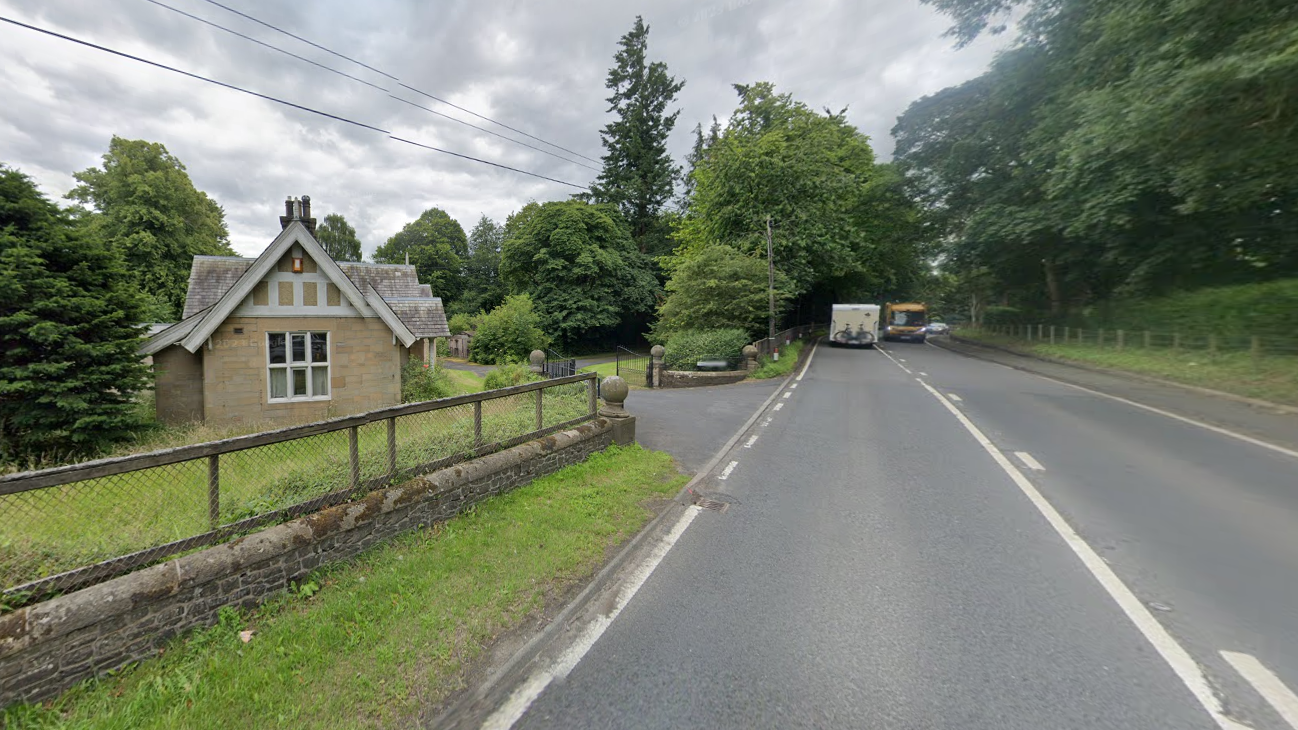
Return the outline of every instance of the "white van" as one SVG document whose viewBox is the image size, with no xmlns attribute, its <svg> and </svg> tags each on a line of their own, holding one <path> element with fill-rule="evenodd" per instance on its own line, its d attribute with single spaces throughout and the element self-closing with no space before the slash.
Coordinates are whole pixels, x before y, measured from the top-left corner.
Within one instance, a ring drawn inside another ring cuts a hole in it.
<svg viewBox="0 0 1298 730">
<path fill-rule="evenodd" d="M 829 341 L 832 346 L 856 346 L 873 347 L 878 338 L 878 325 L 880 317 L 880 306 L 871 304 L 833 304 Z"/>
</svg>

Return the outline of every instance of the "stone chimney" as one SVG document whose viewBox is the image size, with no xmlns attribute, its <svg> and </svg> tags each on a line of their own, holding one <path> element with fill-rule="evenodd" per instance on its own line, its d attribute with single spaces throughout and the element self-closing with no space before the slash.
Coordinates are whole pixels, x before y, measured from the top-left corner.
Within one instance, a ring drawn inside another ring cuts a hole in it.
<svg viewBox="0 0 1298 730">
<path fill-rule="evenodd" d="M 316 230 L 316 219 L 311 216 L 311 202 L 309 196 L 303 195 L 300 200 L 289 196 L 285 202 L 285 215 L 280 217 L 281 227 L 286 229 L 292 221 L 300 221 L 314 237 Z"/>
</svg>

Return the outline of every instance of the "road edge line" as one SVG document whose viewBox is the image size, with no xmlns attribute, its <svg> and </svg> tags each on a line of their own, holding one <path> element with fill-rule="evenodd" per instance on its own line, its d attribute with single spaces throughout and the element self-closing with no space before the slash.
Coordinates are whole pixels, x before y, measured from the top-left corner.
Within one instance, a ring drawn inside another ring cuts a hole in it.
<svg viewBox="0 0 1298 730">
<path fill-rule="evenodd" d="M 562 609 L 547 626 L 529 640 L 473 691 L 446 708 L 429 721 L 426 727 L 447 728 L 461 728 L 477 705 L 487 700 L 503 681 L 535 660 L 551 644 L 574 617 L 593 600 L 596 594 L 608 587 L 616 574 L 623 569 L 649 535 L 660 532 L 670 515 L 688 511 L 692 505 L 682 502 L 697 484 L 714 471 L 723 458 L 731 452 L 740 439 L 752 429 L 754 424 L 768 409 L 795 376 L 790 373 L 703 467 L 685 484 L 673 499 L 671 505 L 648 523 L 601 569 L 585 588 Z M 820 341 L 816 341 L 802 370 L 804 375 Z"/>
<path fill-rule="evenodd" d="M 1203 708 L 1222 730 L 1249 730 L 1249 726 L 1227 717 L 1223 704 L 1212 688 L 1200 666 L 1129 588 L 1050 503 L 976 425 L 938 391 L 927 383 L 919 380 L 922 386 L 942 404 L 975 439 L 1020 489 L 1145 638 L 1159 654 Z"/>
</svg>

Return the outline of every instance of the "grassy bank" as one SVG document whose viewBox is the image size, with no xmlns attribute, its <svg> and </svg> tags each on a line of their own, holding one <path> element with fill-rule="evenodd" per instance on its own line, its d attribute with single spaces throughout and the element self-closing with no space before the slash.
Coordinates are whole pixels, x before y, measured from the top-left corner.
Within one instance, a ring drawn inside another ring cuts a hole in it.
<svg viewBox="0 0 1298 730">
<path fill-rule="evenodd" d="M 807 342 L 799 340 L 780 348 L 780 356 L 779 361 L 767 356 L 759 356 L 759 367 L 749 375 L 750 378 L 761 379 L 787 376 L 793 370 Z"/>
<path fill-rule="evenodd" d="M 409 725 L 422 708 L 434 707 L 463 685 L 466 668 L 501 634 L 535 619 L 541 609 L 590 577 L 612 549 L 638 531 L 653 516 L 645 503 L 666 498 L 678 491 L 683 480 L 666 454 L 631 447 L 610 450 L 486 503 L 446 524 L 411 534 L 343 566 L 323 571 L 290 594 L 250 615 L 227 612 L 219 625 L 173 643 L 159 658 L 101 680 L 84 684 L 46 705 L 9 708 L 0 724 L 8 728 L 79 728 L 392 727 Z M 238 634 L 255 631 L 246 644 Z"/>
<path fill-rule="evenodd" d="M 959 337 L 1003 346 L 1032 355 L 1148 375 L 1243 396 L 1298 406 L 1298 357 L 1279 355 L 1263 355 L 1256 357 L 1247 352 L 1210 352 L 1205 349 L 1182 349 L 1126 347 L 1120 350 L 1112 346 L 1045 344 L 981 332 L 961 330 Z"/>
<path fill-rule="evenodd" d="M 0 585 L 7 587 L 209 531 L 207 459 L 200 459 L 106 478 L 87 480 L 61 487 L 0 496 Z M 340 431 L 222 455 L 220 463 L 220 524 L 227 524 L 299 503 L 346 487 L 350 473 L 348 434 Z M 475 446 L 473 407 L 467 405 L 396 419 L 397 469 L 411 468 L 455 455 L 469 454 Z M 482 409 L 482 443 L 503 441 L 535 430 L 535 394 L 529 393 L 485 402 Z M 544 390 L 542 427 L 560 424 L 587 414 L 589 406 L 584 382 Z M 387 426 L 381 421 L 358 429 L 358 451 L 361 480 L 379 478 L 387 473 Z M 189 433 L 203 433 L 201 426 Z"/>
</svg>

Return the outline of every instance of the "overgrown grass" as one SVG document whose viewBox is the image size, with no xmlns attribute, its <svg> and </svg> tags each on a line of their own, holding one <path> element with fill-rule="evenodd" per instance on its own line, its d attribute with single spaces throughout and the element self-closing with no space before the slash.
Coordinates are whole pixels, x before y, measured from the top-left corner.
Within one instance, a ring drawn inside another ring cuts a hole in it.
<svg viewBox="0 0 1298 730">
<path fill-rule="evenodd" d="M 634 446 L 611 449 L 484 504 L 442 525 L 412 533 L 365 554 L 350 564 L 320 572 L 288 595 L 249 615 L 225 611 L 219 625 L 174 642 L 160 657 L 102 680 L 86 682 L 46 705 L 10 707 L 0 724 L 9 728 L 113 728 L 391 727 L 411 725 L 421 708 L 433 708 L 464 683 L 464 670 L 495 638 L 535 616 L 546 604 L 589 577 L 603 562 L 608 550 L 637 532 L 652 516 L 646 501 L 671 497 L 686 478 L 677 474 L 669 456 Z M 246 645 L 238 638 L 241 630 L 256 631 Z"/>
<path fill-rule="evenodd" d="M 449 369 L 445 369 L 445 373 L 457 390 L 457 394 L 464 394 L 480 392 L 483 390 L 483 378 L 471 371 Z"/>
<path fill-rule="evenodd" d="M 751 373 L 749 377 L 755 379 L 762 379 L 786 376 L 793 371 L 801 352 L 805 345 L 805 341 L 798 340 L 780 348 L 780 358 L 776 360 L 768 356 L 759 356 L 759 368 Z"/>
<path fill-rule="evenodd" d="M 178 464 L 0 497 L 0 586 L 7 587 L 209 531 L 207 460 L 200 459 Z M 264 514 L 346 488 L 351 474 L 346 430 L 228 454 L 221 457 L 219 525 Z M 475 448 L 473 406 L 466 405 L 396 419 L 397 469 L 407 469 L 455 455 L 466 456 Z M 488 444 L 507 440 L 536 430 L 534 392 L 483 402 L 482 442 Z M 585 416 L 590 406 L 584 382 L 544 390 L 542 428 Z M 388 470 L 386 422 L 365 425 L 357 431 L 361 481 L 382 477 Z"/>
<path fill-rule="evenodd" d="M 1204 349 L 1181 349 L 1125 347 L 1122 351 L 1110 346 L 1046 344 L 1030 343 L 1014 338 L 982 332 L 962 330 L 958 336 L 1002 346 L 1035 355 L 1153 376 L 1248 397 L 1291 405 L 1298 405 L 1298 357 L 1274 355 L 1253 356 L 1247 352 L 1210 352 Z"/>
</svg>

